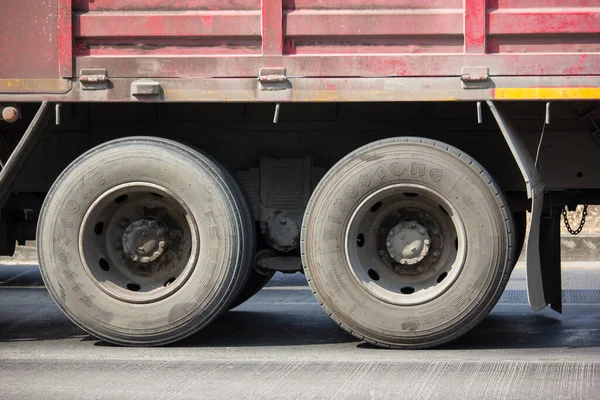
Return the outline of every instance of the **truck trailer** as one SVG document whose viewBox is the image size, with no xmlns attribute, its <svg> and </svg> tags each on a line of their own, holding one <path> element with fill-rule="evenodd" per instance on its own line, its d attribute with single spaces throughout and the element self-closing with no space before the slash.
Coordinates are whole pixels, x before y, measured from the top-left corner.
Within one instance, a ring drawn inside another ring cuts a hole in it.
<svg viewBox="0 0 600 400">
<path fill-rule="evenodd" d="M 560 229 L 569 208 L 600 203 L 600 0 L 2 0 L 0 62 L 0 255 L 13 255 L 16 243 L 37 239 L 39 264 L 48 293 L 73 322 L 92 335 L 115 344 L 149 346 L 168 344 L 194 334 L 259 291 L 276 272 L 303 272 L 319 304 L 342 329 L 371 344 L 391 348 L 428 348 L 452 341 L 476 326 L 498 302 L 521 251 L 525 247 L 528 300 L 534 312 L 549 308 L 562 312 Z M 585 223 L 585 219 L 568 228 L 578 234 Z"/>
</svg>

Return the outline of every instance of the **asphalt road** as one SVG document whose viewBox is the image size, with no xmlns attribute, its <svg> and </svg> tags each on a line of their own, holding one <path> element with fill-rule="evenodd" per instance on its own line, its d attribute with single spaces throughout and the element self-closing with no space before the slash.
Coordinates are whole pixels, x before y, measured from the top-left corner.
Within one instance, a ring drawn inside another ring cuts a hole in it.
<svg viewBox="0 0 600 400">
<path fill-rule="evenodd" d="M 0 399 L 93 399 L 97 398 L 158 399 L 217 399 L 304 398 L 337 399 L 345 398 L 406 399 L 600 399 L 600 265 L 565 266 L 563 278 L 565 308 L 563 316 L 548 310 L 534 315 L 526 304 L 524 269 L 518 267 L 501 301 L 483 323 L 461 339 L 438 349 L 418 351 L 381 350 L 360 342 L 337 327 L 314 301 L 302 275 L 279 276 L 252 300 L 225 315 L 202 332 L 178 344 L 160 348 L 124 348 L 111 345 L 91 337 L 72 325 L 48 297 L 35 265 L 0 265 Z"/>
</svg>

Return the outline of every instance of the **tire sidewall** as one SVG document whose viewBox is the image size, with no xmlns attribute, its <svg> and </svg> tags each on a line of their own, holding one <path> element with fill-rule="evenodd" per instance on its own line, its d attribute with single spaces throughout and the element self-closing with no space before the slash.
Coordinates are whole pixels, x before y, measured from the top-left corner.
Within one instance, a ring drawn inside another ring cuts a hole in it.
<svg viewBox="0 0 600 400">
<path fill-rule="evenodd" d="M 238 293 L 247 278 L 248 249 L 253 240 L 249 236 L 251 221 L 243 215 L 228 185 L 223 181 L 220 167 L 198 153 L 172 142 L 141 138 L 108 143 L 90 151 L 73 163 L 58 179 L 49 193 L 43 206 L 38 227 L 39 255 L 44 280 L 51 294 L 66 314 L 78 325 L 104 339 L 115 343 L 140 344 L 160 344 L 176 340 L 195 332 L 216 317 Z M 199 239 L 196 264 L 185 284 L 170 296 L 159 301 L 143 304 L 122 303 L 99 288 L 84 266 L 78 244 L 78 236 L 84 216 L 92 203 L 103 193 L 122 184 L 137 181 L 154 184 L 168 189 L 186 204 Z"/>
<path fill-rule="evenodd" d="M 354 334 L 376 342 L 393 346 L 427 346 L 445 342 L 463 333 L 483 318 L 498 299 L 509 273 L 507 266 L 512 250 L 511 220 L 505 209 L 500 192 L 484 170 L 465 155 L 447 145 L 437 145 L 433 142 L 410 139 L 396 139 L 379 142 L 363 147 L 336 164 L 320 183 L 312 196 L 304 221 L 302 244 L 303 262 L 311 285 L 320 301 L 338 323 Z M 465 227 L 468 247 L 462 270 L 454 283 L 443 293 L 429 302 L 415 306 L 399 306 L 382 301 L 367 292 L 354 276 L 346 258 L 345 233 L 351 216 L 358 205 L 373 192 L 390 185 L 411 183 L 424 186 L 441 194 L 452 204 Z"/>
</svg>

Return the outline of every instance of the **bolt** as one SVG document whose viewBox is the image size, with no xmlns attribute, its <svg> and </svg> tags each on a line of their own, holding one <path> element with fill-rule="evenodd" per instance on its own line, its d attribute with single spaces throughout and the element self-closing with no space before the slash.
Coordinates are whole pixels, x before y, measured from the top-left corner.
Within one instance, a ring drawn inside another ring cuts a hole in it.
<svg viewBox="0 0 600 400">
<path fill-rule="evenodd" d="M 158 252 L 154 252 L 153 255 L 153 256 L 156 260 L 156 258 L 160 257 L 161 253 L 157 251 Z"/>
<path fill-rule="evenodd" d="M 127 227 L 126 231 L 127 233 L 131 233 L 133 229 L 133 228 L 131 225 Z"/>
<path fill-rule="evenodd" d="M 425 250 L 421 252 L 421 256 L 424 257 L 427 255 L 427 251 Z"/>
<path fill-rule="evenodd" d="M 402 259 L 400 260 L 400 264 L 404 264 L 403 265 L 407 263 L 406 260 Z"/>
<path fill-rule="evenodd" d="M 430 243 L 430 240 L 426 239 L 425 241 L 424 239 L 424 243 L 427 247 Z"/>
<path fill-rule="evenodd" d="M 150 258 L 145 256 L 146 257 L 142 257 L 140 260 L 140 262 L 145 263 L 149 262 L 150 260 Z"/>
<path fill-rule="evenodd" d="M 437 250 L 436 249 L 433 253 L 434 258 L 435 257 L 438 257 L 440 254 L 441 253 Z"/>
<path fill-rule="evenodd" d="M 13 123 L 17 121 L 19 117 L 19 113 L 17 109 L 15 107 L 9 106 L 10 107 L 5 107 L 2 112 L 2 117 L 5 121 L 9 123 Z"/>
<path fill-rule="evenodd" d="M 158 245 L 161 249 L 165 247 L 165 241 L 163 240 L 164 241 L 160 241 Z"/>
<path fill-rule="evenodd" d="M 131 258 L 133 261 L 138 261 L 139 257 L 136 255 L 132 255 Z"/>
<path fill-rule="evenodd" d="M 164 233 L 165 232 L 161 229 L 159 229 L 158 231 L 157 229 L 157 234 L 158 236 L 162 236 Z"/>
<path fill-rule="evenodd" d="M 386 244 L 386 245 L 389 249 L 392 245 L 391 242 L 388 241 Z"/>
<path fill-rule="evenodd" d="M 390 237 L 391 236 L 395 235 L 394 229 L 393 231 L 392 229 L 389 233 Z"/>
</svg>

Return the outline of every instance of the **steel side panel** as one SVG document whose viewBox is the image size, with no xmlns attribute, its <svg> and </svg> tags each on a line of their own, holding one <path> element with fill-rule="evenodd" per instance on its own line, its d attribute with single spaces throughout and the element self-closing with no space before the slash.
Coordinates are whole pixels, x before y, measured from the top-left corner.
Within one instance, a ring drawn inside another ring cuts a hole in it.
<svg viewBox="0 0 600 400">
<path fill-rule="evenodd" d="M 126 78 L 181 79 L 256 78 L 262 68 L 283 68 L 288 77 L 317 79 L 342 78 L 433 77 L 460 77 L 464 67 L 488 67 L 491 77 L 529 77 L 528 81 L 518 88 L 539 88 L 539 77 L 564 76 L 600 76 L 600 0 L 330 0 L 101 0 L 1 1 L 6 3 L 0 30 L 0 93 L 45 93 L 52 91 L 78 90 L 78 82 L 64 82 L 62 78 L 79 77 L 82 69 L 106 69 L 109 79 Z M 474 97 L 467 93 L 458 93 L 451 97 L 462 99 Z M 589 87 L 600 87 L 599 82 Z"/>
</svg>

